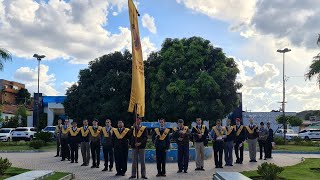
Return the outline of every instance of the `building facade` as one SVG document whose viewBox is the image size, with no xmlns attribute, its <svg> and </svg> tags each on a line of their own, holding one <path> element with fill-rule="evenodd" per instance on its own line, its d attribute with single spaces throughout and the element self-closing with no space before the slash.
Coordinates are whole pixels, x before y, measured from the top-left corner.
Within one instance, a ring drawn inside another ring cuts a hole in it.
<svg viewBox="0 0 320 180">
<path fill-rule="evenodd" d="M 20 89 L 24 89 L 25 87 L 25 85 L 17 82 L 5 80 L 4 79 L 0 79 L 0 103 L 3 104 L 16 104 L 16 96 Z"/>
</svg>

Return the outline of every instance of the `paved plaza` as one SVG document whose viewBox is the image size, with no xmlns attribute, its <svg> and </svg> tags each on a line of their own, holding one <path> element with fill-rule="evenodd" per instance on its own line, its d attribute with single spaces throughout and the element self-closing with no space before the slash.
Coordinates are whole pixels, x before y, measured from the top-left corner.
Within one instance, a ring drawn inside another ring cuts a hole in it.
<svg viewBox="0 0 320 180">
<path fill-rule="evenodd" d="M 55 152 L 42 152 L 40 153 L 0 153 L 0 157 L 7 157 L 12 162 L 12 166 L 23 168 L 31 169 L 44 170 L 51 170 L 65 172 L 71 172 L 75 174 L 76 178 L 80 180 L 86 180 L 90 179 L 94 180 L 117 179 L 128 179 L 131 175 L 131 163 L 128 163 L 128 170 L 125 177 L 115 176 L 116 172 L 115 169 L 111 172 L 102 172 L 104 162 L 102 161 L 99 169 L 87 167 L 81 167 L 82 160 L 80 152 L 79 164 L 72 164 L 68 161 L 61 162 L 60 158 L 54 157 Z M 147 177 L 150 179 L 212 179 L 213 175 L 215 172 L 213 159 L 205 161 L 205 171 L 194 171 L 195 167 L 195 162 L 189 163 L 189 169 L 187 174 L 183 173 L 176 174 L 177 168 L 177 163 L 167 163 L 167 177 L 162 177 L 158 178 L 154 176 L 157 174 L 156 165 L 155 163 L 150 163 L 146 164 L 147 172 Z M 307 158 L 320 158 L 320 154 L 273 154 L 273 159 L 268 160 L 266 161 L 271 162 L 281 166 L 287 166 L 296 164 L 300 162 L 302 157 Z M 258 163 L 248 163 L 248 153 L 246 150 L 244 153 L 245 159 L 244 164 L 240 165 L 235 165 L 232 167 L 224 167 L 223 169 L 219 169 L 219 171 L 231 171 L 238 172 L 256 169 L 258 165 L 266 160 L 258 160 Z"/>
</svg>

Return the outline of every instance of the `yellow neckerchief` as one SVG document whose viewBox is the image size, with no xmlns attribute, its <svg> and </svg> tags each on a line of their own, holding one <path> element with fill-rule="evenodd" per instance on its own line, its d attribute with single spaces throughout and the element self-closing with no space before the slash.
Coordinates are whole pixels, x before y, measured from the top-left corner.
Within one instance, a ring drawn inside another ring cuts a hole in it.
<svg viewBox="0 0 320 180">
<path fill-rule="evenodd" d="M 164 140 L 167 136 L 169 133 L 170 129 L 166 128 L 161 136 L 159 128 L 155 128 L 155 133 L 159 136 L 159 140 Z"/>
<path fill-rule="evenodd" d="M 229 135 L 230 135 L 233 130 L 233 126 L 230 125 L 230 129 L 228 131 L 226 126 L 226 132 L 227 130 L 226 134 Z"/>
<path fill-rule="evenodd" d="M 186 126 L 183 127 L 183 132 L 186 133 L 188 129 L 188 127 Z M 178 130 L 175 126 L 173 129 L 173 131 L 177 131 Z"/>
<path fill-rule="evenodd" d="M 57 125 L 55 131 L 56 133 L 60 132 L 60 130 L 62 126 L 63 125 Z"/>
<path fill-rule="evenodd" d="M 255 129 L 258 127 L 254 125 L 253 124 L 253 129 L 252 129 L 248 126 L 250 125 L 246 126 L 246 128 L 249 133 L 249 134 L 253 134 Z"/>
<path fill-rule="evenodd" d="M 102 128 L 101 127 L 100 125 L 99 127 L 98 125 L 97 130 L 95 133 L 92 125 L 91 127 L 90 125 L 89 129 L 92 136 L 93 137 L 97 137 L 100 133 Z"/>
<path fill-rule="evenodd" d="M 66 134 L 64 135 L 68 134 L 69 130 L 70 132 L 70 128 L 69 126 L 66 130 L 63 126 L 62 129 L 62 134 Z"/>
<path fill-rule="evenodd" d="M 225 128 L 221 126 L 221 128 L 220 133 L 216 127 L 215 125 L 213 128 L 212 128 L 218 137 L 221 136 L 223 136 L 223 134 L 225 130 Z"/>
<path fill-rule="evenodd" d="M 130 129 L 126 128 L 125 127 L 121 134 L 119 133 L 118 128 L 114 128 L 112 129 L 118 140 L 119 139 L 123 139 L 124 136 L 128 133 Z"/>
<path fill-rule="evenodd" d="M 141 126 L 137 134 L 137 137 L 140 138 L 146 127 L 147 126 Z M 133 132 L 133 136 L 136 137 L 136 131 L 134 126 Z"/>
<path fill-rule="evenodd" d="M 77 136 L 80 131 L 80 128 L 77 128 L 75 132 L 73 129 L 73 127 L 71 127 L 69 131 L 71 136 Z"/>
<path fill-rule="evenodd" d="M 87 135 L 88 135 L 90 131 L 89 130 L 89 125 L 86 130 L 85 132 L 84 127 L 79 128 L 81 129 L 81 133 L 83 137 L 87 137 Z"/>
<path fill-rule="evenodd" d="M 103 126 L 102 131 L 104 135 L 104 137 L 108 138 L 109 137 L 109 133 L 107 131 L 105 126 L 104 128 Z M 109 131 L 111 134 L 112 135 L 113 128 L 111 126 Z"/>
<path fill-rule="evenodd" d="M 236 133 L 236 136 L 239 136 L 242 131 L 243 127 L 243 125 L 240 125 L 239 128 Z M 236 131 L 236 127 L 237 127 L 235 124 L 234 128 Z"/>
<path fill-rule="evenodd" d="M 204 134 L 206 127 L 207 126 L 203 125 L 201 126 L 201 130 L 198 129 L 198 125 L 196 125 L 195 127 L 194 125 L 195 131 L 196 129 L 199 134 Z"/>
</svg>

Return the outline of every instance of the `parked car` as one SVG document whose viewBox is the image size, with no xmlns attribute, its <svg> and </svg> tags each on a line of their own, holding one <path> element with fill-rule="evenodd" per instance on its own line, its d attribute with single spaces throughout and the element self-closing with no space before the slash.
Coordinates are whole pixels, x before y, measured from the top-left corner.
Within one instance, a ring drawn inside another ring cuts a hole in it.
<svg viewBox="0 0 320 180">
<path fill-rule="evenodd" d="M 298 133 L 297 135 L 292 129 L 286 129 L 286 140 L 293 140 L 294 137 L 298 137 Z M 283 137 L 284 135 L 284 129 L 278 129 L 275 134 L 274 136 L 277 137 Z"/>
<path fill-rule="evenodd" d="M 12 134 L 14 130 L 14 128 L 1 128 L 0 131 L 0 141 L 3 141 L 8 142 L 12 140 Z"/>
<path fill-rule="evenodd" d="M 304 130 L 303 130 L 298 133 L 299 137 L 305 140 L 320 140 L 320 129 L 306 129 Z"/>
<path fill-rule="evenodd" d="M 23 140 L 28 141 L 32 140 L 36 132 L 36 128 L 32 127 L 19 127 L 17 128 L 16 128 L 12 135 L 12 140 L 15 141 Z"/>
<path fill-rule="evenodd" d="M 45 128 L 40 131 L 44 132 L 48 132 L 52 134 L 52 138 L 55 139 L 56 138 L 55 135 L 56 137 L 55 132 L 56 127 L 54 126 L 46 126 Z"/>
</svg>

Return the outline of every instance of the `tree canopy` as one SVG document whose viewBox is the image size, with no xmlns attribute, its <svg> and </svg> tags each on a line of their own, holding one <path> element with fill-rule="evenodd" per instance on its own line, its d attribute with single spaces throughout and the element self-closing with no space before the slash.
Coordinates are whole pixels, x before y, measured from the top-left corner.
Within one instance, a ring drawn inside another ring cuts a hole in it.
<svg viewBox="0 0 320 180">
<path fill-rule="evenodd" d="M 226 57 L 221 48 L 216 48 L 211 45 L 209 41 L 196 36 L 191 38 L 177 39 L 166 39 L 162 45 L 161 51 L 151 53 L 145 62 L 146 98 L 146 114 L 145 119 L 148 121 L 155 121 L 163 116 L 169 121 L 174 121 L 181 117 L 187 122 L 194 121 L 196 117 L 200 117 L 205 120 L 214 120 L 225 117 L 229 113 L 238 105 L 238 101 L 236 92 L 242 85 L 236 82 L 236 77 L 239 72 L 237 65 L 233 59 Z M 75 119 L 94 118 L 103 119 L 109 117 L 115 120 L 122 118 L 127 121 L 133 122 L 132 115 L 127 112 L 130 95 L 131 81 L 131 68 L 132 56 L 127 50 L 123 53 L 117 52 L 105 55 L 89 63 L 89 67 L 80 71 L 78 84 L 71 87 L 67 90 L 67 97 L 64 103 L 67 115 Z"/>
<path fill-rule="evenodd" d="M 9 53 L 7 50 L 0 48 L 0 70 L 4 70 L 3 69 L 4 62 L 9 61 L 13 60 L 12 59 L 12 55 L 11 57 L 10 51 Z"/>
<path fill-rule="evenodd" d="M 29 105 L 31 101 L 31 95 L 28 91 L 28 90 L 23 88 L 19 90 L 16 96 L 16 104 L 20 104 Z"/>
<path fill-rule="evenodd" d="M 314 57 L 312 62 L 307 73 L 305 75 L 306 78 L 310 80 L 311 80 L 311 78 L 316 76 L 318 85 L 319 85 L 319 89 L 320 87 L 320 53 L 318 54 Z M 320 45 L 320 33 L 317 41 L 317 45 Z"/>
<path fill-rule="evenodd" d="M 290 122 L 288 123 L 292 126 L 299 126 L 302 124 L 303 120 L 300 118 L 296 116 L 285 116 L 286 122 Z M 279 124 L 283 124 L 284 123 L 283 118 L 284 120 L 283 116 L 278 116 L 276 119 L 276 120 Z"/>
</svg>

